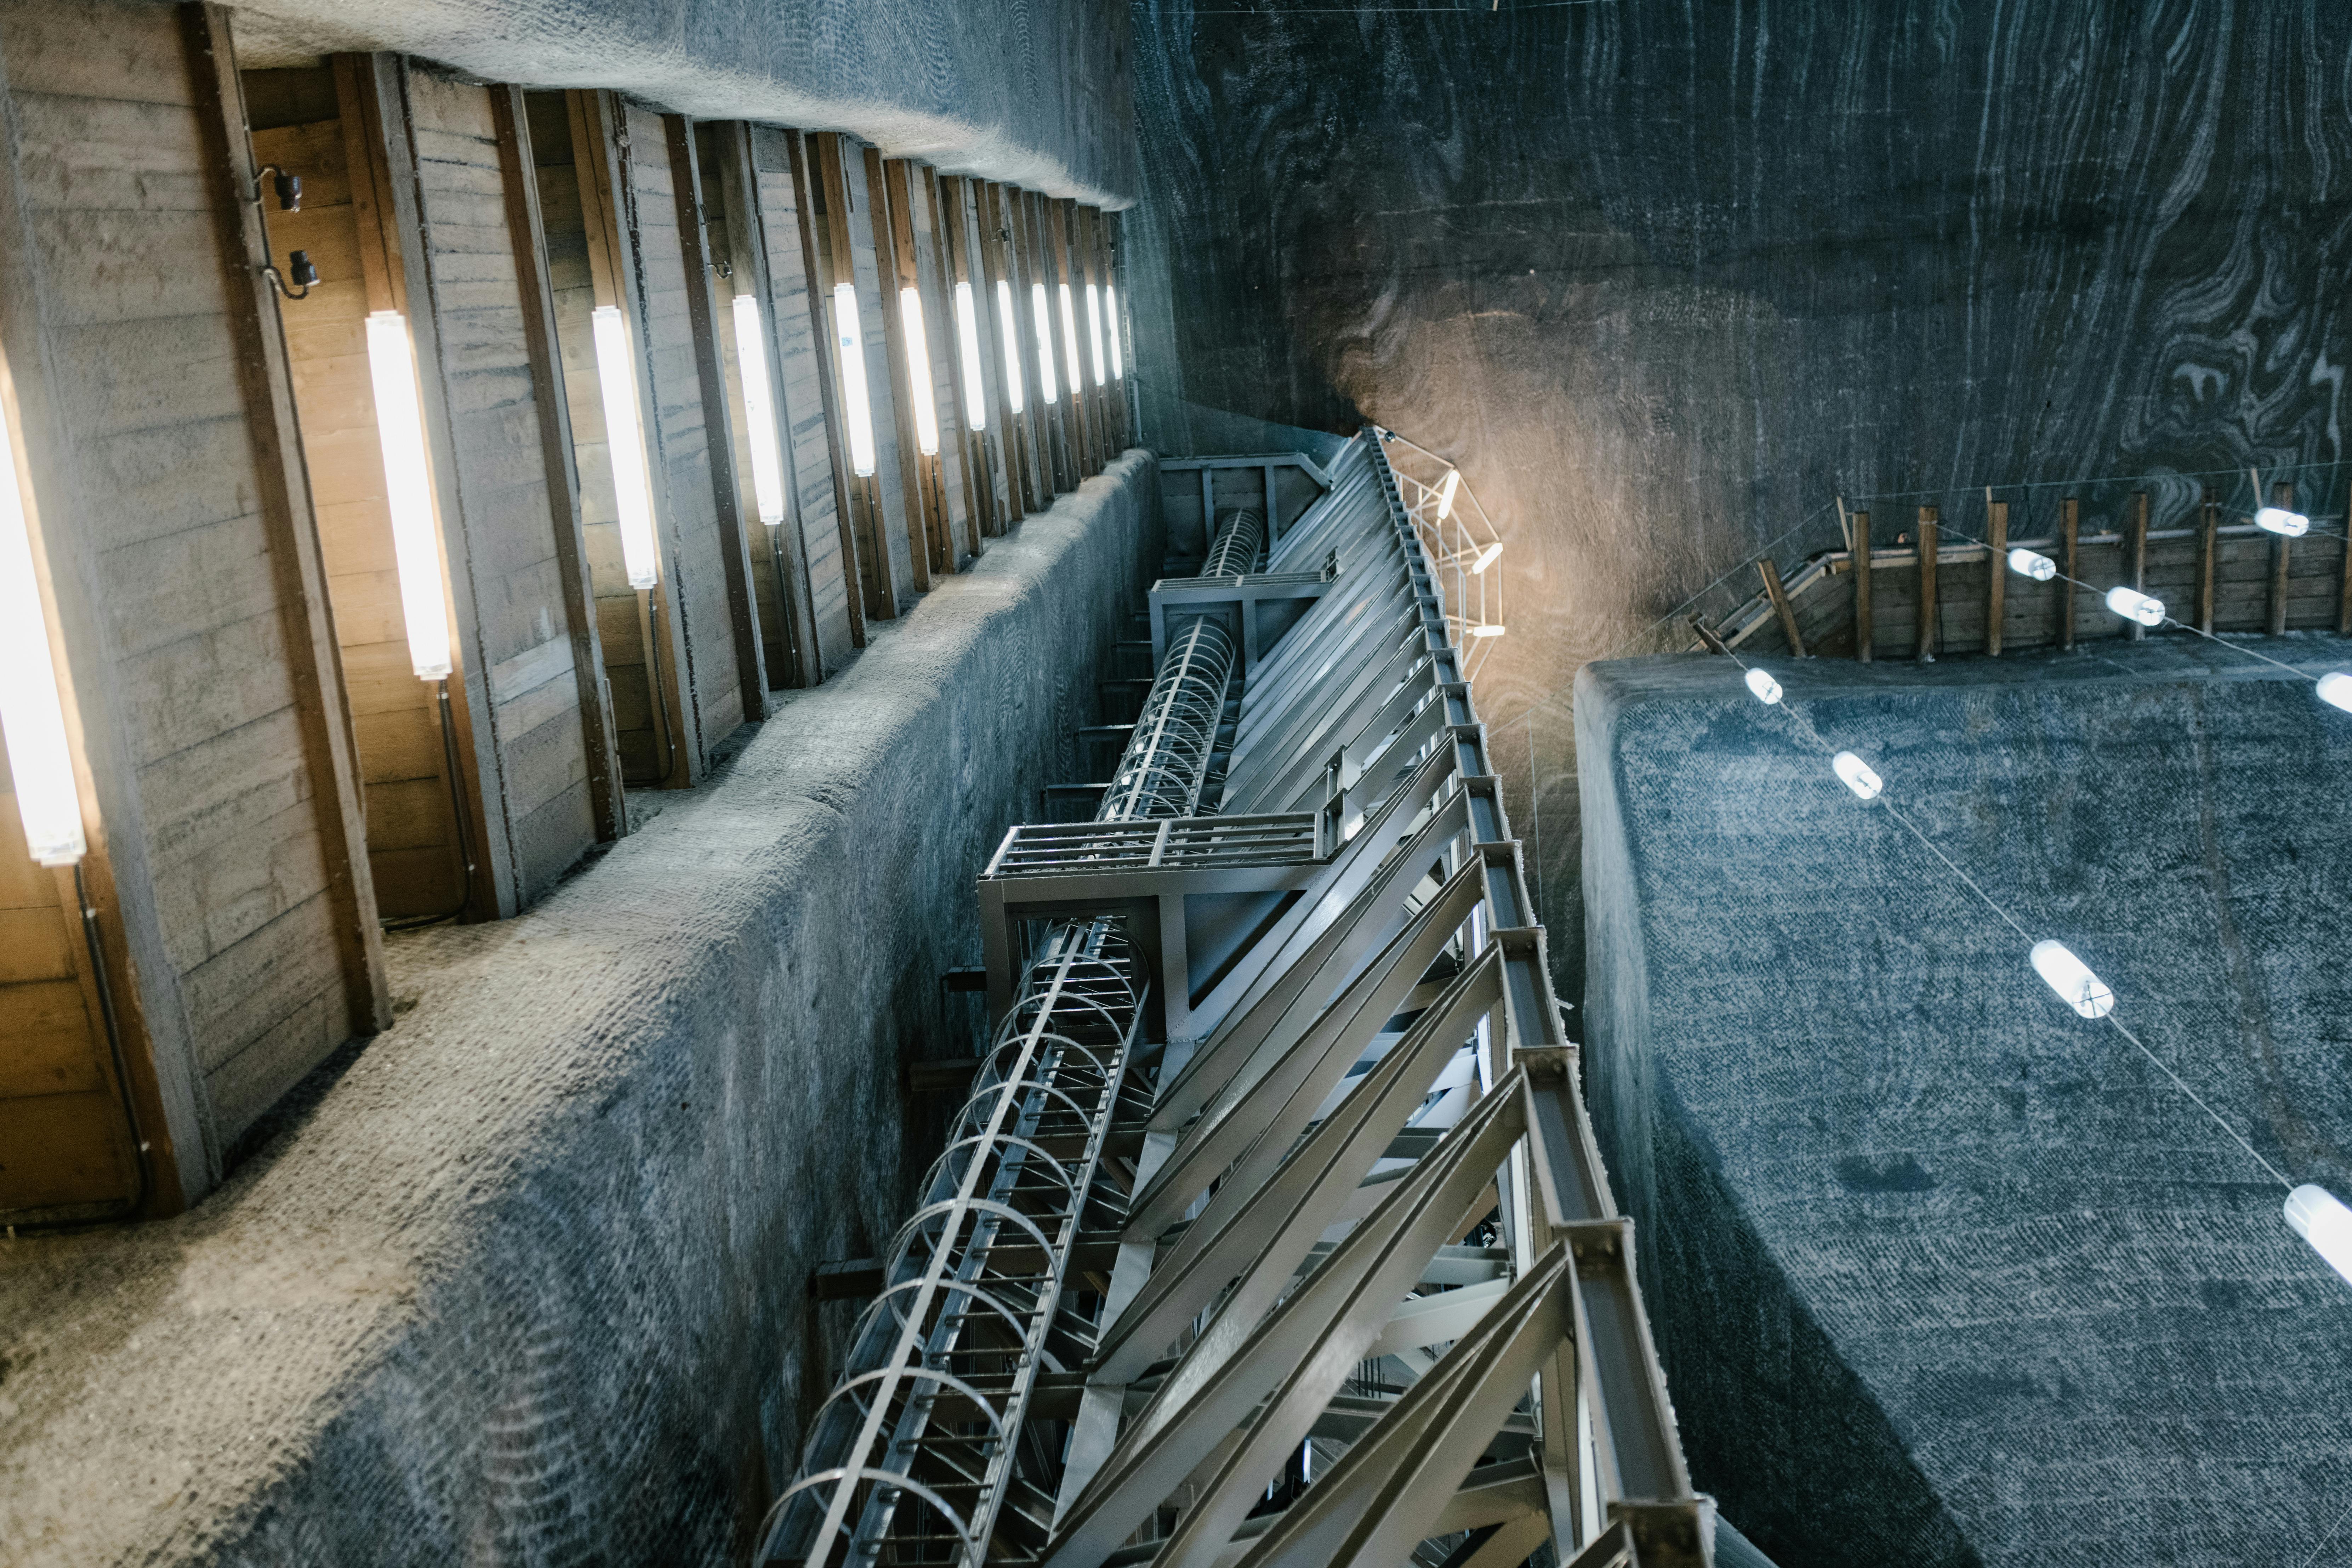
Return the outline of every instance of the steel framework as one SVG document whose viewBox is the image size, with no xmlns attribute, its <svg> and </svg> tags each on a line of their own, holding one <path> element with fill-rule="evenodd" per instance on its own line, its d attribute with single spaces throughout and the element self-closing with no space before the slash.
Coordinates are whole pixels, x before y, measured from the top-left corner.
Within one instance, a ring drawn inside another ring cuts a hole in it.
<svg viewBox="0 0 2352 1568">
<path fill-rule="evenodd" d="M 1154 587 L 1161 667 L 1097 820 L 1013 828 L 981 883 L 996 1047 L 925 1205 L 901 1234 L 879 1299 L 761 1548 L 767 1563 L 1224 1568 L 1339 1563 L 1512 1568 L 1547 1543 L 1568 1568 L 1712 1564 L 1713 1504 L 1693 1491 L 1633 1276 L 1633 1236 L 1609 1194 L 1546 970 L 1544 944 L 1457 648 L 1440 576 L 1376 431 L 1365 431 L 1328 467 L 1325 494 L 1269 537 L 1265 511 L 1230 514 L 1201 576 Z M 1228 597 L 1269 578 L 1316 584 L 1292 620 L 1236 661 L 1236 631 L 1205 585 L 1222 576 Z"/>
</svg>

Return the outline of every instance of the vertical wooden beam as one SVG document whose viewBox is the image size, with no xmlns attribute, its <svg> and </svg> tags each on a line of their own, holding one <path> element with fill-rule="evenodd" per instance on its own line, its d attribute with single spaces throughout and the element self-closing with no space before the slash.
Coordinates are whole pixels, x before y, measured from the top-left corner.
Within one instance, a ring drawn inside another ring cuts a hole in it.
<svg viewBox="0 0 2352 1568">
<path fill-rule="evenodd" d="M 1986 649 L 1988 656 L 1998 657 L 2002 650 L 2007 578 L 2011 574 L 2007 565 L 2009 515 L 2009 502 L 1988 501 L 1988 542 L 1990 549 L 1986 609 L 1987 617 Z"/>
<path fill-rule="evenodd" d="M 762 721 L 768 713 L 768 681 L 751 574 L 749 539 L 739 485 L 720 331 L 715 306 L 708 230 L 702 203 L 699 162 L 691 119 L 679 113 L 662 116 L 669 157 L 690 330 L 693 336 L 709 471 L 744 720 Z"/>
<path fill-rule="evenodd" d="M 1874 644 L 1871 559 L 1871 521 L 1868 510 L 1857 510 L 1853 513 L 1853 535 L 1850 555 L 1853 585 L 1854 653 L 1858 662 L 1873 663 Z"/>
<path fill-rule="evenodd" d="M 564 384 L 536 169 L 521 89 L 499 85 L 489 89 L 541 447 L 556 562 L 578 693 L 592 810 L 598 841 L 614 841 L 628 831 L 615 731 L 606 683 L 582 518 L 577 465 Z"/>
<path fill-rule="evenodd" d="M 870 589 L 872 568 L 862 557 L 857 511 L 860 486 L 850 461 L 838 372 L 839 333 L 833 321 L 826 258 L 831 252 L 831 221 L 819 216 L 824 201 L 818 168 L 808 138 L 799 131 L 783 131 L 796 196 L 797 224 L 814 335 L 820 395 L 824 409 L 828 457 L 835 483 L 836 530 L 845 585 L 845 601 L 853 647 L 862 648 L 866 643 L 865 603 Z M 821 222 L 827 232 L 821 237 L 818 231 Z"/>
<path fill-rule="evenodd" d="M 2145 591 L 2150 502 L 2148 491 L 2135 492 L 2126 525 L 2125 574 L 2126 583 L 2136 591 Z M 2139 621 L 2127 622 L 2127 637 L 2133 642 L 2143 640 L 2147 629 Z"/>
<path fill-rule="evenodd" d="M 1067 441 L 1066 405 L 1057 392 L 1054 398 L 1045 397 L 1048 369 L 1055 387 L 1064 377 L 1054 343 L 1052 289 L 1042 264 L 1042 246 L 1035 193 L 1016 189 L 1008 190 L 1013 243 L 1024 287 L 1015 284 L 1017 305 L 1028 319 L 1030 364 L 1036 379 L 1032 403 L 1036 416 L 1042 474 L 1040 509 L 1076 483 Z"/>
<path fill-rule="evenodd" d="M 969 413 L 984 396 L 982 386 L 966 386 L 961 361 L 960 320 L 957 304 L 958 259 L 967 249 L 961 233 L 961 206 L 953 205 L 957 221 L 951 230 L 949 220 L 950 205 L 936 169 L 925 164 L 920 170 L 920 200 L 932 239 L 929 290 L 939 302 L 941 338 L 931 345 L 934 360 L 948 370 L 945 378 L 950 388 L 948 405 L 941 412 L 943 443 L 950 422 L 954 426 L 954 450 L 963 498 L 965 531 L 963 540 L 973 561 L 984 552 L 989 519 L 993 515 L 993 478 L 982 434 L 972 427 Z"/>
<path fill-rule="evenodd" d="M 1018 292 L 1009 265 L 1009 243 L 1001 187 L 992 182 L 971 182 L 979 241 L 981 287 L 986 297 L 982 309 L 992 327 L 988 340 L 996 345 L 996 360 L 991 366 L 993 395 L 991 416 L 998 421 L 1005 471 L 1006 507 L 1003 521 L 1007 527 L 1024 520 L 1033 492 L 1034 468 L 1027 436 L 1029 419 L 1025 374 L 1022 413 L 1014 414 L 1011 401 L 1011 366 L 1021 366 L 1025 350 L 1019 334 Z M 999 305 L 999 282 L 1014 300 L 1010 315 Z"/>
<path fill-rule="evenodd" d="M 2062 500 L 2060 518 L 2062 546 L 2061 578 L 2053 585 L 2057 589 L 2058 622 L 2058 642 L 2061 649 L 2072 649 L 2075 640 L 2075 580 L 2079 575 L 2079 501 L 2073 497 Z"/>
<path fill-rule="evenodd" d="M 1054 198 L 1044 203 L 1045 226 L 1049 243 L 1048 260 L 1055 282 L 1050 293 L 1063 370 L 1067 374 L 1074 455 L 1081 479 L 1099 472 L 1091 407 L 1086 386 L 1086 353 L 1076 322 L 1082 310 L 1081 289 L 1071 268 L 1070 216 L 1073 202 Z M 1069 290 L 1070 309 L 1063 309 L 1064 290 Z"/>
<path fill-rule="evenodd" d="M 1768 556 L 1759 560 L 1758 566 L 1765 590 L 1778 617 L 1792 657 L 1801 658 L 1808 657 L 1793 608 L 1775 561 Z M 1273 468 L 1267 468 L 1267 529 L 1271 538 L 1274 501 Z"/>
<path fill-rule="evenodd" d="M 2271 552 L 2271 569 L 2267 598 L 2266 632 L 2273 636 L 2282 634 L 2285 628 L 2287 607 L 2291 541 L 2284 536 L 2273 536 Z M 2294 487 L 2290 482 L 2273 485 L 2271 505 L 2292 510 L 2294 502 Z"/>
<path fill-rule="evenodd" d="M 762 377 L 777 428 L 779 479 L 783 489 L 783 521 L 772 527 L 745 520 L 746 536 L 765 535 L 759 545 L 771 563 L 778 609 L 778 644 L 784 663 L 770 675 L 789 687 L 807 688 L 822 681 L 822 660 L 815 632 L 815 612 L 803 538 L 798 468 L 791 437 L 791 416 L 782 384 L 779 319 L 748 125 L 740 121 L 710 122 L 715 179 L 724 196 L 728 260 L 735 294 L 750 293 L 758 307 L 761 324 L 758 364 L 738 363 L 747 389 L 753 376 Z M 718 330 L 732 331 L 731 320 Z"/>
<path fill-rule="evenodd" d="M 1939 511 L 1936 506 L 1920 506 L 1917 515 L 1917 602 L 1915 613 L 1915 657 L 1920 661 L 1933 662 L 1939 637 L 1940 622 L 1937 574 L 1939 542 Z"/>
<path fill-rule="evenodd" d="M 367 859 L 360 777 L 309 483 L 296 418 L 282 326 L 271 284 L 260 269 L 270 263 L 254 193 L 242 86 L 233 53 L 228 8 L 214 4 L 184 4 L 179 10 L 204 141 L 203 155 L 217 233 L 246 411 L 245 430 L 253 448 L 260 491 L 254 500 L 269 534 L 287 666 L 301 725 L 304 763 L 315 807 L 344 995 L 352 1030 L 371 1035 L 391 1026 L 392 1016 L 372 876 Z"/>
<path fill-rule="evenodd" d="M 932 394 L 930 386 L 917 387 L 909 368 L 907 335 L 901 323 L 900 291 L 917 286 L 906 160 L 884 160 L 878 149 L 869 145 L 863 149 L 885 329 L 885 337 L 916 592 L 929 592 L 934 572 L 943 576 L 952 572 L 952 555 L 940 489 L 937 455 L 920 452 L 911 398 Z"/>
<path fill-rule="evenodd" d="M 2220 524 L 2220 508 L 2212 487 L 2205 487 L 2200 512 L 2199 544 L 2197 622 L 2199 629 L 2210 635 L 2213 632 L 2218 568 L 2218 531 Z"/>
<path fill-rule="evenodd" d="M 1003 514 L 993 448 L 1003 431 L 991 390 L 997 375 L 987 351 L 992 337 L 986 316 L 993 302 L 985 299 L 972 261 L 966 180 L 957 176 L 941 177 L 927 168 L 926 174 L 936 202 L 942 285 L 954 339 L 950 346 L 955 383 L 966 402 L 963 423 L 968 468 L 973 485 L 971 510 L 974 555 L 984 548 L 984 539 L 1003 532 Z M 961 356 L 961 319 L 957 301 L 968 294 L 971 303 L 979 363 L 978 382 L 969 385 Z M 987 424 L 976 429 L 970 416 L 976 410 Z"/>
<path fill-rule="evenodd" d="M 456 442 L 448 404 L 431 257 L 427 251 L 407 97 L 406 60 L 396 54 L 332 55 L 361 255 L 373 310 L 399 312 L 410 336 L 427 445 L 427 478 L 450 631 L 449 743 L 434 759 L 436 773 L 446 773 L 446 756 L 457 757 L 458 779 L 443 781 L 477 850 L 469 885 L 458 832 L 448 843 L 451 884 L 466 888 L 468 921 L 510 917 L 519 911 L 520 889 L 501 762 L 488 716 L 492 702 L 473 592 L 472 540 L 457 480 Z"/>
<path fill-rule="evenodd" d="M 844 469 L 849 476 L 849 511 L 858 545 L 855 553 L 866 619 L 895 619 L 897 607 L 879 494 L 878 452 L 876 474 L 856 474 L 847 427 L 849 386 L 840 374 L 845 330 L 841 322 L 834 290 L 845 282 L 856 286 L 856 261 L 841 134 L 827 132 L 809 136 L 809 161 L 817 216 L 822 217 L 825 235 L 817 248 L 823 320 L 827 323 L 828 366 L 835 377 L 835 408 L 842 423 L 839 436 L 844 450 Z M 866 418 L 873 418 L 869 388 Z M 862 321 L 854 324 L 862 339 Z"/>
</svg>

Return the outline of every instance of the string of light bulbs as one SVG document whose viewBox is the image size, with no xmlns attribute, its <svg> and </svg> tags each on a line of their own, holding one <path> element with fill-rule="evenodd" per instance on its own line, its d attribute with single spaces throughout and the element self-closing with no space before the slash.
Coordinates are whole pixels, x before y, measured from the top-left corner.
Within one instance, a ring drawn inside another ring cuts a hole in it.
<svg viewBox="0 0 2352 1568">
<path fill-rule="evenodd" d="M 1880 807 L 2023 940 L 2031 943 L 2029 963 L 2050 989 L 2084 1018 L 2104 1019 L 2285 1190 L 2284 1221 L 2347 1283 L 2352 1283 L 2352 1210 L 2317 1184 L 2295 1184 L 2115 1014 L 2116 993 L 2061 941 L 2034 937 L 2030 928 L 1948 855 L 1885 796 L 1884 779 L 1853 752 L 1833 747 L 1805 715 L 1785 703 L 1783 689 L 1766 668 L 1731 654 L 1748 689 L 1761 703 L 1779 711 L 1817 749 L 1831 758 L 1832 772 L 1861 802 Z"/>
</svg>

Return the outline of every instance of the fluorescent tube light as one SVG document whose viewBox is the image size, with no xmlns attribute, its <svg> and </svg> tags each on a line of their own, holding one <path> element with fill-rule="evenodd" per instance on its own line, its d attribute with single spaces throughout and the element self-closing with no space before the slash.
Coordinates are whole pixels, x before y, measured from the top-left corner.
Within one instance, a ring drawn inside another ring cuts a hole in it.
<svg viewBox="0 0 2352 1568">
<path fill-rule="evenodd" d="M 863 350 L 860 310 L 853 282 L 841 282 L 834 289 L 835 338 L 838 351 L 842 399 L 846 412 L 853 471 L 860 478 L 876 474 L 876 446 Z"/>
<path fill-rule="evenodd" d="M 2115 994 L 2068 947 L 2053 939 L 2038 942 L 2029 954 L 2032 966 L 2053 991 L 2084 1018 L 2097 1018 L 2114 1010 Z"/>
<path fill-rule="evenodd" d="M 1012 289 L 1008 279 L 999 279 L 996 284 L 998 314 L 1000 319 L 1000 337 L 1011 412 L 1016 416 L 1024 410 L 1024 388 L 1020 359 L 1017 328 Z"/>
<path fill-rule="evenodd" d="M 756 299 L 749 293 L 738 293 L 732 302 L 738 363 L 743 395 L 756 503 L 761 522 L 771 526 L 781 524 L 785 517 L 782 453 L 761 311 Z"/>
<path fill-rule="evenodd" d="M 1438 490 L 1437 518 L 1442 522 L 1449 518 L 1454 506 L 1460 481 L 1460 470 L 1449 468 L 1442 479 Z"/>
<path fill-rule="evenodd" d="M 81 810 L 29 536 L 29 523 L 14 459 L 11 433 L 0 418 L 0 730 L 4 732 L 16 803 L 30 854 L 40 866 L 63 867 L 78 863 L 88 851 Z"/>
<path fill-rule="evenodd" d="M 975 431 L 984 430 L 987 423 L 982 384 L 982 362 L 972 289 L 970 281 L 960 281 L 955 285 L 954 299 L 967 424 Z"/>
<path fill-rule="evenodd" d="M 658 558 L 650 480 L 628 333 L 618 306 L 596 306 L 591 316 L 610 466 L 614 480 L 625 574 L 632 588 L 651 589 L 658 581 Z"/>
<path fill-rule="evenodd" d="M 936 456 L 940 448 L 940 433 L 922 309 L 918 290 L 911 286 L 900 289 L 898 299 L 910 384 L 912 407 L 919 447 L 924 456 Z"/>
<path fill-rule="evenodd" d="M 366 317 L 365 331 L 404 628 L 414 673 L 424 680 L 446 679 L 453 670 L 448 615 L 413 346 L 404 316 L 395 310 L 379 310 Z"/>
</svg>

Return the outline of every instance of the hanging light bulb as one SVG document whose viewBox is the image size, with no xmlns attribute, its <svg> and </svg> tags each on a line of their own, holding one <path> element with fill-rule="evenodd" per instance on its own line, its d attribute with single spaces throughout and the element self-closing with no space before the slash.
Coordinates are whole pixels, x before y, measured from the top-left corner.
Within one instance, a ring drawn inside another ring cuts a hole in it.
<svg viewBox="0 0 2352 1568">
<path fill-rule="evenodd" d="M 876 445 L 863 349 L 860 310 L 854 282 L 843 281 L 835 288 L 835 322 L 841 381 L 841 395 L 848 417 L 852 465 L 856 477 L 872 477 L 876 471 Z"/>
<path fill-rule="evenodd" d="M 2316 683 L 2317 693 L 2323 700 L 2346 710 L 2352 711 L 2352 673 L 2331 672 L 2321 677 Z"/>
<path fill-rule="evenodd" d="M 2322 1187 L 2307 1184 L 2294 1188 L 2284 1203 L 2286 1223 L 2340 1276 L 2352 1283 L 2352 1210 Z"/>
<path fill-rule="evenodd" d="M 624 319 L 618 306 L 597 306 L 592 312 L 592 331 L 596 355 L 610 464 L 614 485 L 625 569 L 630 586 L 648 590 L 657 583 L 657 550 L 651 495 L 632 359 Z"/>
<path fill-rule="evenodd" d="M 2057 564 L 2050 558 L 2025 548 L 2015 548 L 2009 552 L 2008 563 L 2011 570 L 2037 582 L 2052 581 L 2057 574 Z"/>
<path fill-rule="evenodd" d="M 1438 488 L 1438 499 L 1437 514 L 1438 521 L 1443 521 L 1449 518 L 1454 506 L 1460 481 L 1459 470 L 1450 468 L 1443 478 Z"/>
<path fill-rule="evenodd" d="M 2049 986 L 2082 1016 L 2088 1018 L 2101 1017 L 2114 1010 L 2115 994 L 2069 949 L 2058 941 L 2046 939 L 2036 943 L 2029 954 L 2033 967 Z"/>
<path fill-rule="evenodd" d="M 761 312 L 756 299 L 747 292 L 735 295 L 732 305 L 739 371 L 742 386 L 757 508 L 763 525 L 777 526 L 783 521 L 784 510 L 780 436 L 774 412 Z"/>
<path fill-rule="evenodd" d="M 955 286 L 954 297 L 967 424 L 974 431 L 985 430 L 986 415 L 982 392 L 982 363 L 972 288 L 969 281 L 959 281 Z"/>
<path fill-rule="evenodd" d="M 1048 298 L 1045 284 L 1033 281 L 1032 316 L 1036 338 L 1040 374 L 1040 389 L 1043 399 L 1049 405 L 1058 402 L 1058 389 L 1052 351 Z"/>
<path fill-rule="evenodd" d="M 1072 288 L 1067 281 L 1058 284 L 1058 298 L 1067 373 L 1067 383 L 1075 397 L 1082 389 L 1081 367 Z"/>
<path fill-rule="evenodd" d="M 911 401 L 919 447 L 923 456 L 936 456 L 940 448 L 940 433 L 922 309 L 918 290 L 911 286 L 900 289 L 898 298 L 909 380 L 912 390 Z"/>
<path fill-rule="evenodd" d="M 1000 337 L 1011 412 L 1016 416 L 1024 409 L 1024 392 L 1012 289 L 1008 280 L 1000 278 L 996 284 L 997 309 L 1000 320 Z"/>
<path fill-rule="evenodd" d="M 2160 625 L 2167 616 L 2162 601 L 2128 587 L 2119 585 L 2108 591 L 2105 600 L 2108 608 L 2119 616 L 2145 626 L 2153 626 Z"/>
<path fill-rule="evenodd" d="M 2253 518 L 2256 526 L 2275 534 L 2291 538 L 2304 536 L 2308 531 L 2311 522 L 2307 516 L 2276 506 L 2266 506 L 2258 510 Z"/>
<path fill-rule="evenodd" d="M 0 419 L 0 718 L 17 812 L 32 859 L 47 868 L 77 864 L 88 851 L 81 810 L 29 536 L 29 524 L 5 419 Z"/>
<path fill-rule="evenodd" d="M 1099 294 L 1097 285 L 1089 282 L 1086 287 L 1086 301 L 1088 338 L 1094 386 L 1102 386 L 1107 379 L 1106 354 L 1101 326 Z"/>
<path fill-rule="evenodd" d="M 1745 676 L 1745 684 L 1759 700 L 1768 705 L 1780 703 L 1782 696 L 1782 687 L 1766 670 L 1758 668 L 1749 669 Z"/>
<path fill-rule="evenodd" d="M 365 318 L 365 331 L 404 628 L 415 676 L 425 680 L 446 678 L 452 671 L 451 640 L 413 348 L 404 320 L 398 311 L 379 310 Z"/>
<path fill-rule="evenodd" d="M 1883 789 L 1883 781 L 1852 752 L 1840 752 L 1833 757 L 1832 765 L 1836 775 L 1860 798 L 1866 801 L 1877 796 Z"/>
<path fill-rule="evenodd" d="M 1108 335 L 1112 374 L 1114 379 L 1123 379 L 1123 360 L 1119 320 L 1117 313 L 1114 289 L 1110 283 L 1103 285 L 1104 310 Z"/>
</svg>

